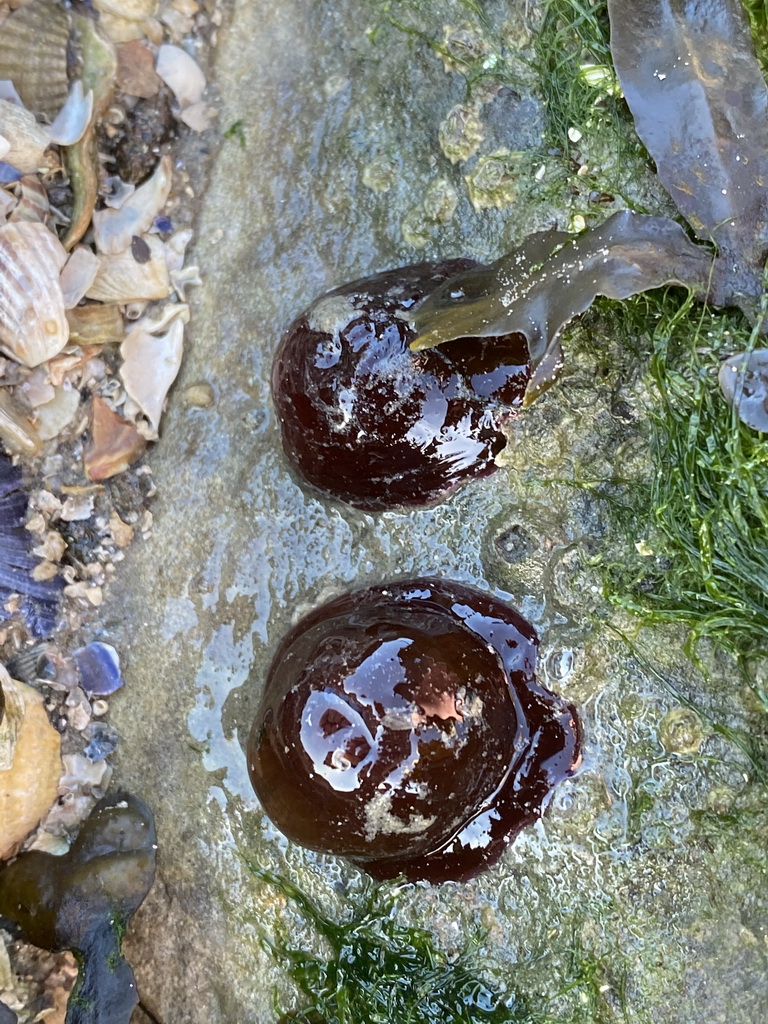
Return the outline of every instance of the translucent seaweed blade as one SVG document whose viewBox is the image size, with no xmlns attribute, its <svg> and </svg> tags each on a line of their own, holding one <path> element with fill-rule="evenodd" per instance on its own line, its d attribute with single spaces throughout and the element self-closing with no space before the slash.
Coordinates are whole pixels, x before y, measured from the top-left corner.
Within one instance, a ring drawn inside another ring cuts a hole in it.
<svg viewBox="0 0 768 1024">
<path fill-rule="evenodd" d="M 563 362 L 559 339 L 562 330 L 573 318 L 588 309 L 598 294 L 617 300 L 674 282 L 689 288 L 700 297 L 708 296 L 717 304 L 724 304 L 729 296 L 710 253 L 691 242 L 678 224 L 666 218 L 652 218 L 621 210 L 602 225 L 573 239 L 540 265 L 530 270 L 522 269 L 518 251 L 509 254 L 490 266 L 453 277 L 430 295 L 414 310 L 411 318 L 420 336 L 410 346 L 416 351 L 461 337 L 486 337 L 517 332 L 526 335 L 533 371 L 526 393 L 526 405 L 553 383 Z"/>
<path fill-rule="evenodd" d="M 656 164 L 660 180 L 698 236 L 715 240 L 726 253 L 734 254 L 749 266 L 762 268 L 762 257 L 768 241 L 768 91 L 756 58 L 745 13 L 739 0 L 609 0 L 612 54 L 617 73 L 639 135 Z M 744 283 L 742 290 L 750 293 L 755 290 Z"/>
</svg>

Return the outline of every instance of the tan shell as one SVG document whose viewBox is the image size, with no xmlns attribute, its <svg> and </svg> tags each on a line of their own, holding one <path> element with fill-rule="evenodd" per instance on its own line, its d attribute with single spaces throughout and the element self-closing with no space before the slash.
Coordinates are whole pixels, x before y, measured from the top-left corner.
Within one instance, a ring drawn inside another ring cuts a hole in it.
<svg viewBox="0 0 768 1024">
<path fill-rule="evenodd" d="M 156 235 L 145 235 L 143 240 L 149 248 L 150 259 L 143 263 L 137 262 L 131 248 L 116 255 L 105 255 L 100 257 L 100 265 L 93 283 L 86 294 L 88 298 L 108 303 L 119 303 L 166 298 L 170 291 L 170 280 L 165 258 L 165 250 L 162 242 Z"/>
<path fill-rule="evenodd" d="M 67 73 L 67 49 L 70 31 L 69 15 L 63 7 L 48 0 L 33 0 L 5 19 L 0 32 L 0 79 L 11 80 L 28 110 L 45 115 L 52 121 L 66 100 L 69 88 Z"/>
<path fill-rule="evenodd" d="M 67 311 L 67 319 L 70 326 L 70 342 L 82 346 L 107 344 L 122 341 L 125 331 L 123 318 L 118 307 L 114 305 L 93 304 L 74 308 Z"/>
<path fill-rule="evenodd" d="M 157 0 L 95 0 L 94 6 L 102 12 L 128 20 L 142 20 L 155 14 L 159 5 Z"/>
<path fill-rule="evenodd" d="M 4 667 L 0 666 L 0 683 L 5 699 L 5 714 L 0 725 L 0 861 L 13 856 L 29 833 L 38 825 L 56 799 L 62 768 L 60 753 L 60 736 L 50 723 L 43 705 L 43 698 L 31 687 L 11 679 Z"/>
<path fill-rule="evenodd" d="M 67 344 L 69 332 L 58 274 L 66 259 L 66 253 L 56 236 L 40 223 L 22 222 L 7 222 L 0 227 L 0 351 L 28 367 L 35 367 L 60 352 Z"/>
<path fill-rule="evenodd" d="M 43 126 L 39 125 L 31 112 L 7 100 L 0 99 L 0 134 L 10 145 L 3 159 L 24 174 L 35 174 L 44 161 L 43 155 L 51 140 Z"/>
</svg>

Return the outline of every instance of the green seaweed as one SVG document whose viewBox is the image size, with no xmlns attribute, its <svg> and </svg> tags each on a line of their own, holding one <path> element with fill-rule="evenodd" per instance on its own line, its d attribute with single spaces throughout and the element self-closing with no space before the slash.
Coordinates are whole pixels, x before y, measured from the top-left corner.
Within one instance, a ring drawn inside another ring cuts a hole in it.
<svg viewBox="0 0 768 1024">
<path fill-rule="evenodd" d="M 606 595 L 613 603 L 642 616 L 649 624 L 671 622 L 690 628 L 688 651 L 694 658 L 699 641 L 706 638 L 741 661 L 768 656 L 768 448 L 763 435 L 745 426 L 722 398 L 716 375 L 723 356 L 754 347 L 767 312 L 765 295 L 755 327 L 750 328 L 742 317 L 694 307 L 692 298 L 680 304 L 678 294 L 663 293 L 629 300 L 617 321 L 626 335 L 642 336 L 652 323 L 652 351 L 648 379 L 653 400 L 649 410 L 649 459 L 656 468 L 651 478 L 633 485 L 612 508 L 625 541 L 646 538 L 654 555 L 630 555 L 630 544 L 603 566 Z"/>
<path fill-rule="evenodd" d="M 593 129 L 596 117 L 610 124 L 614 131 L 618 148 L 621 140 L 620 122 L 629 122 L 614 73 L 610 51 L 607 0 L 591 3 L 587 0 L 545 0 L 541 24 L 536 34 L 535 45 L 535 62 L 539 77 L 539 87 L 545 103 L 549 144 L 567 152 L 569 147 L 568 131 L 575 127 L 584 134 Z"/>
<path fill-rule="evenodd" d="M 443 1024 L 545 1024 L 546 1018 L 533 1014 L 517 996 L 504 995 L 480 974 L 478 967 L 480 934 L 471 935 L 464 951 L 455 958 L 438 949 L 430 932 L 404 924 L 398 913 L 395 887 L 369 884 L 357 895 L 351 895 L 346 901 L 352 916 L 340 922 L 333 921 L 300 889 L 285 878 L 247 864 L 256 878 L 278 889 L 298 911 L 304 922 L 323 940 L 330 953 L 326 958 L 292 944 L 283 934 L 264 939 L 272 955 L 280 962 L 309 1003 L 299 1010 L 281 1011 L 281 1024 Z"/>
</svg>

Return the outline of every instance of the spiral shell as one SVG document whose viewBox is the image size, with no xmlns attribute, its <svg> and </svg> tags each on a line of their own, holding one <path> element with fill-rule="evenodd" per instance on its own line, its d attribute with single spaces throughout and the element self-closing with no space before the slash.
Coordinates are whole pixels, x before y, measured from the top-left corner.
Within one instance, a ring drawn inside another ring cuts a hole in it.
<svg viewBox="0 0 768 1024">
<path fill-rule="evenodd" d="M 448 581 L 421 579 L 376 587 L 336 599 L 303 619 L 282 643 L 273 662 L 248 743 L 248 765 L 253 785 L 268 816 L 289 838 L 313 849 L 344 855 L 379 879 L 398 875 L 435 882 L 468 878 L 492 864 L 521 829 L 538 818 L 553 786 L 573 771 L 579 759 L 579 727 L 574 709 L 535 681 L 537 636 L 519 613 L 475 589 Z"/>
<path fill-rule="evenodd" d="M 43 224 L 21 221 L 7 223 L 0 228 L 0 351 L 29 367 L 35 367 L 59 353 L 67 344 L 69 333 L 59 275 L 67 255 L 58 239 Z"/>
</svg>

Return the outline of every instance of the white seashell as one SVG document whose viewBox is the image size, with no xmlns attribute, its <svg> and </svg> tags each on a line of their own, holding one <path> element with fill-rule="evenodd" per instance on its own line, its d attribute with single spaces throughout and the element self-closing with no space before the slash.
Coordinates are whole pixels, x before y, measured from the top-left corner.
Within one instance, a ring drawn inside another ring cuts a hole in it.
<svg viewBox="0 0 768 1024">
<path fill-rule="evenodd" d="M 93 218 L 94 237 L 98 252 L 113 255 L 120 253 L 127 249 L 133 237 L 145 233 L 164 206 L 169 194 L 171 185 L 172 164 L 170 156 L 166 155 L 160 161 L 151 177 L 142 185 L 117 209 L 106 209 L 95 212 Z"/>
<path fill-rule="evenodd" d="M 11 80 L 0 80 L 0 99 L 9 101 L 21 107 L 25 106 Z"/>
<path fill-rule="evenodd" d="M 91 119 L 93 111 L 93 91 L 89 90 L 87 94 L 83 96 L 83 88 L 81 80 L 76 80 L 72 85 L 66 102 L 61 109 L 53 122 L 47 130 L 51 142 L 64 146 L 72 146 L 81 139 Z"/>
<path fill-rule="evenodd" d="M 36 424 L 39 436 L 43 441 L 58 437 L 72 422 L 76 417 L 80 404 L 80 393 L 67 382 L 55 388 L 52 400 L 36 408 Z"/>
<path fill-rule="evenodd" d="M 167 241 L 166 246 L 166 260 L 169 271 L 181 270 L 184 264 L 185 255 L 186 249 L 190 242 L 193 236 L 193 232 L 188 229 L 183 229 L 175 232 Z"/>
<path fill-rule="evenodd" d="M 105 184 L 109 189 L 109 194 L 104 196 L 104 202 L 107 207 L 115 209 L 120 209 L 124 204 L 135 192 L 136 188 L 134 184 L 123 181 L 118 175 L 106 177 Z"/>
<path fill-rule="evenodd" d="M 165 260 L 164 244 L 156 235 L 145 235 L 141 238 L 150 250 L 150 259 L 143 263 L 137 262 L 131 248 L 116 255 L 102 255 L 96 277 L 86 294 L 88 298 L 110 303 L 126 303 L 137 301 L 166 298 L 170 291 L 170 279 Z"/>
<path fill-rule="evenodd" d="M 100 28 L 110 42 L 117 45 L 142 39 L 146 36 L 146 23 L 141 21 L 127 19 L 115 16 L 104 11 L 100 16 L 99 22 Z"/>
<path fill-rule="evenodd" d="M 43 155 L 50 142 L 48 135 L 44 127 L 38 124 L 34 114 L 10 101 L 0 99 L 0 133 L 11 145 L 4 160 L 23 173 L 35 173 L 43 162 Z"/>
<path fill-rule="evenodd" d="M 0 227 L 0 351 L 28 367 L 35 367 L 60 352 L 67 344 L 69 333 L 59 275 L 66 258 L 66 252 L 56 237 L 41 223 L 20 221 L 8 222 Z"/>
<path fill-rule="evenodd" d="M 60 276 L 60 285 L 62 290 L 65 309 L 69 310 L 77 306 L 93 283 L 99 266 L 99 258 L 87 246 L 79 246 L 73 250 Z"/>
<path fill-rule="evenodd" d="M 0 160 L 4 160 L 5 156 L 9 152 L 11 148 L 11 144 L 9 140 L 0 134 Z"/>
<path fill-rule="evenodd" d="M 15 196 L 12 195 L 3 189 L 0 189 L 0 222 L 7 218 L 16 206 L 18 202 Z"/>
<path fill-rule="evenodd" d="M 186 324 L 190 322 L 190 312 L 189 305 L 182 303 L 166 303 L 156 318 L 146 316 L 134 325 L 149 334 L 160 334 L 177 318 Z"/>
<path fill-rule="evenodd" d="M 127 393 L 148 419 L 153 430 L 157 433 L 166 396 L 179 371 L 182 359 L 184 326 L 183 319 L 179 316 L 171 322 L 169 329 L 164 335 L 151 335 L 137 325 L 130 331 L 121 346 L 121 354 L 124 361 L 120 371 Z"/>
<path fill-rule="evenodd" d="M 154 15 L 159 5 L 158 0 L 94 0 L 94 6 L 99 10 L 110 15 L 128 20 L 139 21 Z"/>
<path fill-rule="evenodd" d="M 194 131 L 200 133 L 207 131 L 219 111 L 202 101 L 198 101 L 183 108 L 179 116 L 180 120 Z"/>
<path fill-rule="evenodd" d="M 159 77 L 169 86 L 182 109 L 200 101 L 206 86 L 206 80 L 202 70 L 194 59 L 181 48 L 170 44 L 164 44 L 159 48 L 155 70 Z"/>
<path fill-rule="evenodd" d="M 43 705 L 43 697 L 29 686 L 11 679 L 6 670 L 0 665 L 0 683 L 5 699 L 5 714 L 0 726 L 0 861 L 15 854 L 26 837 L 39 823 L 56 799 L 59 779 L 62 771 L 60 752 L 60 736 L 50 723 Z"/>
</svg>

